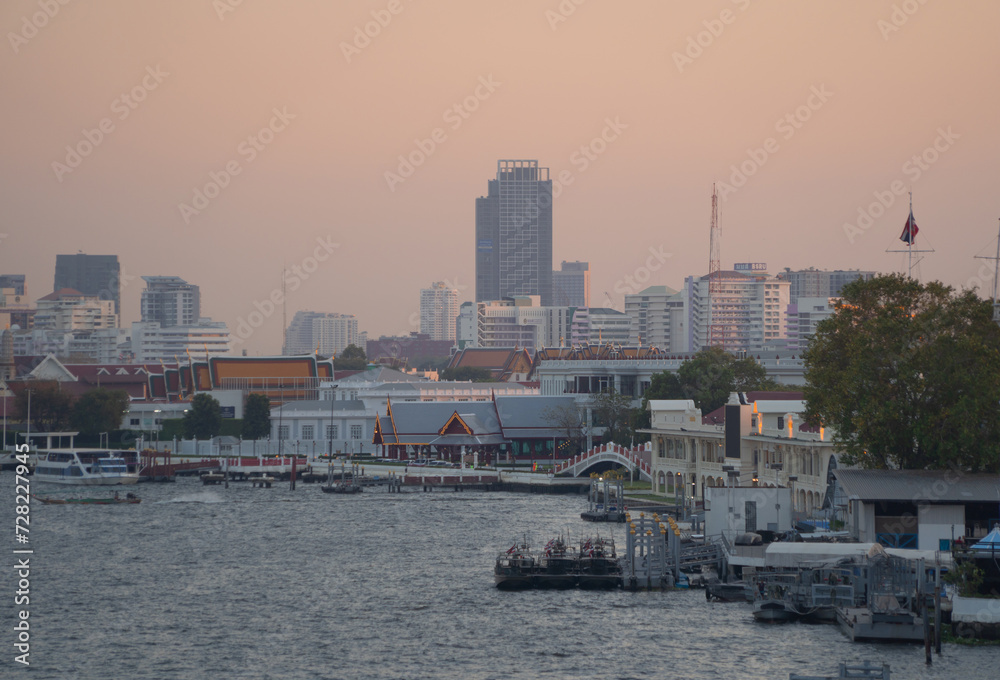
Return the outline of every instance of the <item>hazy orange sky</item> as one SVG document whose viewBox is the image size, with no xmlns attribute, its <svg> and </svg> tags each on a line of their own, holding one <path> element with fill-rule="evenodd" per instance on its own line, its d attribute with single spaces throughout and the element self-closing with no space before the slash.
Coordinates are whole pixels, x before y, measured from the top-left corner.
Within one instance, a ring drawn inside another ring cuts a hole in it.
<svg viewBox="0 0 1000 680">
<path fill-rule="evenodd" d="M 1000 87 L 1000 3 L 988 1 L 682 2 L 384 0 L 371 2 L 111 1 L 6 0 L 0 5 L 2 108 L 0 273 L 26 273 L 32 299 L 51 292 L 56 253 L 118 254 L 123 270 L 123 323 L 138 319 L 142 275 L 178 275 L 202 288 L 202 313 L 235 326 L 280 287 L 282 266 L 311 268 L 289 285 L 288 318 L 299 308 L 356 314 L 371 337 L 417 330 L 419 289 L 441 279 L 459 288 L 462 301 L 474 297 L 474 200 L 485 193 L 498 159 L 536 159 L 566 181 L 554 203 L 554 259 L 591 262 L 593 305 L 620 306 L 634 276 L 680 289 L 686 275 L 707 273 L 711 184 L 722 181 L 722 266 L 744 261 L 767 262 L 773 274 L 785 267 L 856 268 L 900 272 L 905 258 L 884 251 L 899 248 L 911 186 L 920 248 L 935 248 L 918 268 L 922 279 L 992 290 L 992 263 L 973 256 L 993 254 L 1000 215 Z M 241 347 L 253 354 L 280 351 L 282 313 L 276 309 Z M 412 155 L 421 164 L 403 178 L 398 157 Z"/>
</svg>

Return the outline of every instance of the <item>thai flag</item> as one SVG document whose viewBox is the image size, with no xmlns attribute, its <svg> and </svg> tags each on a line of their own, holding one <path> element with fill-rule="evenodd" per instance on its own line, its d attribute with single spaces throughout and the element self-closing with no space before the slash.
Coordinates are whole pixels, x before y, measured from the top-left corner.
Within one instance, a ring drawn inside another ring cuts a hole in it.
<svg viewBox="0 0 1000 680">
<path fill-rule="evenodd" d="M 916 236 L 919 230 L 912 213 L 912 207 L 909 216 L 904 227 L 904 229 L 900 237 L 900 240 L 910 245 L 914 245 Z"/>
</svg>

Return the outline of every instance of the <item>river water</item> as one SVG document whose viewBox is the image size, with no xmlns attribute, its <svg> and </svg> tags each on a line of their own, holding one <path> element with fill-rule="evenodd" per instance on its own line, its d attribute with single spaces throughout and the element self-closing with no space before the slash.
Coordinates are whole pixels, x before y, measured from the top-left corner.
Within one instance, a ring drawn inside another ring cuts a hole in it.
<svg viewBox="0 0 1000 680">
<path fill-rule="evenodd" d="M 471 492 L 387 493 L 378 489 L 355 496 L 328 495 L 311 485 L 256 490 L 245 484 L 205 488 L 194 478 L 171 483 L 134 486 L 143 503 L 129 506 L 56 506 L 31 503 L 31 602 L 26 608 L 12 605 L 17 584 L 9 548 L 3 580 L 3 677 L 100 679 L 349 678 L 732 678 L 787 679 L 790 672 L 819 675 L 834 674 L 838 663 L 866 660 L 891 664 L 893 679 L 1000 678 L 1000 648 L 947 645 L 931 666 L 924 666 L 922 646 L 850 643 L 835 626 L 756 624 L 746 603 L 707 603 L 702 590 L 645 593 L 562 591 L 499 592 L 493 587 L 492 568 L 496 554 L 524 535 L 537 546 L 559 533 L 575 538 L 600 531 L 624 545 L 624 529 L 580 521 L 586 502 L 582 497 Z M 13 627 L 18 609 L 31 611 L 30 668 L 14 663 Z M 8 522 L 7 546 L 13 546 L 13 474 L 0 474 Z M 105 492 L 37 484 L 31 490 L 38 495 L 97 495 Z"/>
</svg>

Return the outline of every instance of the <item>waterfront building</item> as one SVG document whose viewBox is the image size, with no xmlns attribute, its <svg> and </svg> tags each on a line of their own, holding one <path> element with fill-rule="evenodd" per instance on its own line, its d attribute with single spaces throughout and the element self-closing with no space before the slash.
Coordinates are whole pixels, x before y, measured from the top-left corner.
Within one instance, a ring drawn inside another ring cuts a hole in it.
<svg viewBox="0 0 1000 680">
<path fill-rule="evenodd" d="M 456 320 L 458 316 L 458 290 L 449 287 L 443 282 L 434 282 L 430 288 L 420 290 L 420 333 L 428 336 L 434 341 L 454 341 L 456 337 Z"/>
<path fill-rule="evenodd" d="M 688 312 L 688 348 L 695 352 L 714 343 L 729 351 L 742 351 L 757 352 L 787 339 L 790 282 L 768 276 L 764 263 L 736 263 L 733 270 L 725 270 L 718 273 L 720 290 L 711 294 L 709 276 L 687 277 L 685 284 Z"/>
<path fill-rule="evenodd" d="M 121 273 L 117 255 L 90 255 L 80 253 L 69 255 L 57 255 L 53 290 L 58 291 L 65 288 L 74 289 L 86 295 L 96 296 L 102 300 L 111 300 L 114 304 L 113 313 L 121 315 L 120 296 L 120 283 Z"/>
<path fill-rule="evenodd" d="M 970 544 L 986 535 L 997 518 L 997 500 L 1000 496 L 1000 481 L 995 474 L 975 474 L 951 470 L 885 470 L 840 469 L 833 471 L 836 479 L 834 504 L 838 515 L 853 538 L 863 543 L 876 542 L 888 547 L 927 550 L 949 550 L 953 541 L 960 538 Z"/>
<path fill-rule="evenodd" d="M 830 431 L 806 425 L 804 418 L 805 404 L 800 393 L 753 392 L 732 395 L 728 404 L 704 417 L 692 400 L 651 400 L 648 405 L 651 415 L 651 429 L 653 492 L 701 502 L 706 498 L 705 488 L 731 486 L 761 486 L 790 488 L 794 512 L 808 515 L 832 503 L 827 494 L 831 470 L 836 469 L 840 452 L 833 446 Z"/>
<path fill-rule="evenodd" d="M 670 352 L 682 352 L 690 350 L 687 329 L 687 296 L 669 287 L 660 285 L 648 287 L 638 293 L 625 296 L 625 312 L 630 320 L 630 334 L 627 344 L 634 346 L 650 345 Z"/>
<path fill-rule="evenodd" d="M 612 387 L 619 393 L 632 397 L 635 405 L 639 405 L 655 374 L 666 371 L 676 372 L 685 361 L 694 357 L 694 353 L 674 353 L 647 346 L 635 347 L 610 345 L 606 344 L 560 348 L 547 348 L 537 351 L 527 380 L 538 382 L 542 395 L 575 394 L 589 394 L 604 391 Z M 746 357 L 751 358 L 764 367 L 769 377 L 784 385 L 799 386 L 804 385 L 804 365 L 801 355 L 784 350 L 762 350 Z"/>
<path fill-rule="evenodd" d="M 295 447 L 287 450 L 302 451 L 302 447 L 313 455 L 329 454 L 331 447 L 334 455 L 373 453 L 375 448 L 371 442 L 377 415 L 374 409 L 368 409 L 361 400 L 338 400 L 323 399 L 288 402 L 271 410 L 271 439 L 289 444 L 295 442 Z"/>
<path fill-rule="evenodd" d="M 588 262 L 576 261 L 572 262 L 562 261 L 560 270 L 552 272 L 552 287 L 553 291 L 552 304 L 557 306 L 580 307 L 590 307 L 590 268 Z"/>
<path fill-rule="evenodd" d="M 141 322 L 157 322 L 163 327 L 196 325 L 200 317 L 200 287 L 187 283 L 184 279 L 174 276 L 142 276 L 147 288 L 141 292 Z"/>
<path fill-rule="evenodd" d="M 571 456 L 574 450 L 562 445 L 567 441 L 568 430 L 560 425 L 559 413 L 579 408 L 573 397 L 516 396 L 498 397 L 486 401 L 468 402 L 390 402 L 385 413 L 377 419 L 373 443 L 379 447 L 379 455 L 392 459 L 404 460 L 431 454 L 457 462 L 463 454 L 476 452 L 481 463 L 487 464 L 519 458 L 560 460 Z M 574 433 L 574 439 L 584 435 Z"/>
<path fill-rule="evenodd" d="M 498 160 L 496 179 L 489 180 L 487 195 L 476 199 L 476 302 L 491 301 L 518 295 L 538 295 L 543 306 L 552 306 L 552 182 L 549 178 L 549 169 L 540 167 L 537 160 Z"/>
</svg>

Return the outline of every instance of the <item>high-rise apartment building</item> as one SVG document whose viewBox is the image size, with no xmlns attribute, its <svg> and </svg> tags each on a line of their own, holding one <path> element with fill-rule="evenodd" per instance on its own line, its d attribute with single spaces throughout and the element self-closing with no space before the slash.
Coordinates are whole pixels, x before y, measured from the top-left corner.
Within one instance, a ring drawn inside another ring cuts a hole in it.
<svg viewBox="0 0 1000 680">
<path fill-rule="evenodd" d="M 857 279 L 870 280 L 877 274 L 872 271 L 850 270 L 817 270 L 813 268 L 794 271 L 786 267 L 784 271 L 777 274 L 777 278 L 789 282 L 790 286 L 789 293 L 791 301 L 795 302 L 798 298 L 820 298 L 839 297 L 843 286 Z"/>
<path fill-rule="evenodd" d="M 89 255 L 80 253 L 69 255 L 57 255 L 54 282 L 54 290 L 73 289 L 87 295 L 94 295 L 103 300 L 112 300 L 114 304 L 114 313 L 121 316 L 120 299 L 120 266 L 116 255 Z"/>
<path fill-rule="evenodd" d="M 310 354 L 316 352 L 328 356 L 342 352 L 347 346 L 352 344 L 364 349 L 367 338 L 364 333 L 359 333 L 357 318 L 353 315 L 333 313 L 323 313 L 312 311 L 297 311 L 286 331 L 283 355 Z"/>
<path fill-rule="evenodd" d="M 686 325 L 686 310 L 687 302 L 684 294 L 666 286 L 649 286 L 638 293 L 625 296 L 625 313 L 631 321 L 628 344 L 635 346 L 654 346 L 665 351 L 683 352 L 689 350 Z"/>
<path fill-rule="evenodd" d="M 477 311 L 475 347 L 523 348 L 533 352 L 543 348 L 568 345 L 572 329 L 572 309 L 567 307 L 541 306 L 539 296 L 513 296 L 504 300 L 480 302 L 476 304 Z"/>
<path fill-rule="evenodd" d="M 364 342 L 359 338 L 357 318 L 353 315 L 341 314 L 328 314 L 312 320 L 312 332 L 316 347 L 321 355 L 328 356 L 339 354 L 350 345 L 354 345 L 364 349 Z"/>
<path fill-rule="evenodd" d="M 764 263 L 737 263 L 732 270 L 719 271 L 720 290 L 711 295 L 709 276 L 687 277 L 685 286 L 688 299 L 688 315 L 689 351 L 697 351 L 712 344 L 712 326 L 717 328 L 718 345 L 728 351 L 756 351 L 784 343 L 788 338 L 789 282 L 768 276 Z"/>
<path fill-rule="evenodd" d="M 422 289 L 420 293 L 420 333 L 428 335 L 430 339 L 435 341 L 456 339 L 456 321 L 458 314 L 458 290 L 448 287 L 444 282 L 436 282 L 428 289 Z"/>
<path fill-rule="evenodd" d="M 491 301 L 519 295 L 539 295 L 542 306 L 552 305 L 552 186 L 548 168 L 539 168 L 537 160 L 499 160 L 496 179 L 488 181 L 488 195 L 476 199 L 476 302 Z"/>
<path fill-rule="evenodd" d="M 560 270 L 552 272 L 553 304 L 558 306 L 589 307 L 590 303 L 590 276 L 589 263 L 577 261 L 572 262 L 562 261 Z"/>
<path fill-rule="evenodd" d="M 92 331 L 101 329 L 118 328 L 118 318 L 114 311 L 114 303 L 110 300 L 103 300 L 95 295 L 85 295 L 73 289 L 61 289 L 41 298 L 37 302 L 37 311 L 35 317 L 35 329 L 65 332 L 78 331 Z"/>
<path fill-rule="evenodd" d="M 141 294 L 141 321 L 146 322 L 159 322 L 163 327 L 195 325 L 200 317 L 200 294 L 199 287 L 191 284 L 176 276 L 142 276 L 147 288 Z"/>
</svg>

